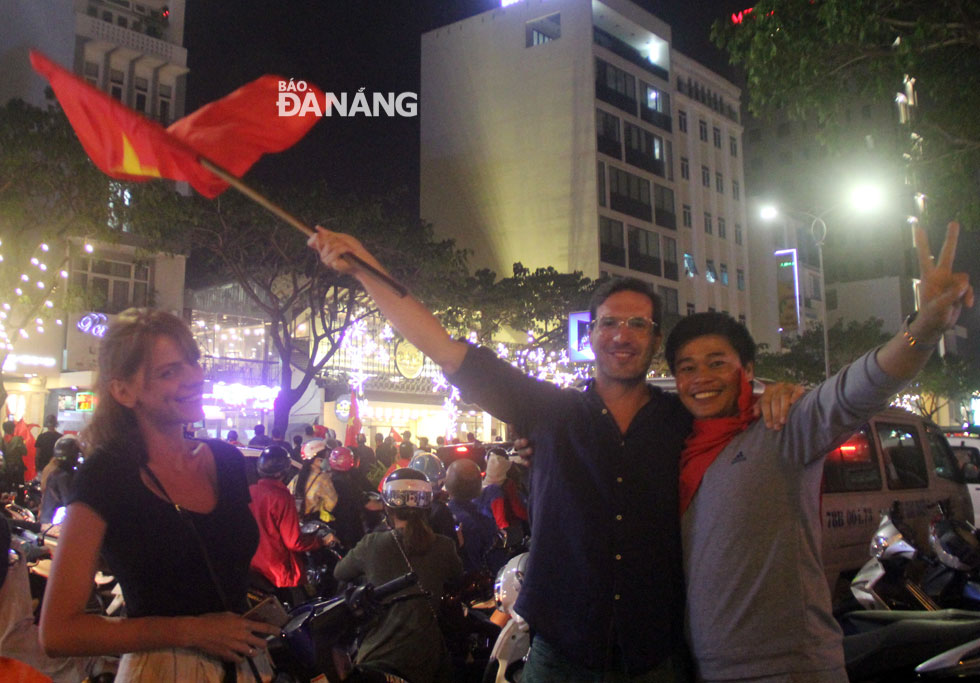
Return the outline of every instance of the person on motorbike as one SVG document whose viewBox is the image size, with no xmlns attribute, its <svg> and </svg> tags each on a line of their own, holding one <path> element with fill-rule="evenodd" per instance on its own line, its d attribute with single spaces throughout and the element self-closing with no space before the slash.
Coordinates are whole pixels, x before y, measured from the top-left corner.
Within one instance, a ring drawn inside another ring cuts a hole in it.
<svg viewBox="0 0 980 683">
<path fill-rule="evenodd" d="M 193 441 L 183 437 L 183 424 L 201 421 L 204 378 L 197 345 L 185 321 L 160 309 L 128 309 L 117 316 L 100 343 L 96 409 L 82 437 L 90 450 L 76 477 L 44 597 L 40 622 L 40 639 L 49 655 L 123 654 L 116 682 L 163 680 L 201 681 L 254 680 L 254 671 L 272 674 L 264 653 L 267 635 L 277 634 L 279 628 L 245 618 L 249 562 L 258 544 L 258 530 L 248 507 L 249 496 L 244 457 L 237 449 L 219 440 Z M 87 611 L 100 552 L 122 587 L 128 617 L 109 619 Z"/>
<path fill-rule="evenodd" d="M 3 441 L 2 448 L 3 452 L 4 474 L 9 485 L 22 484 L 24 480 L 26 465 L 24 460 L 28 452 L 23 438 L 14 434 L 16 426 L 14 422 L 9 420 L 2 423 Z"/>
<path fill-rule="evenodd" d="M 330 451 L 329 462 L 332 482 L 337 494 L 337 503 L 333 510 L 334 519 L 332 524 L 344 548 L 353 548 L 365 534 L 366 492 L 363 481 L 357 469 L 357 460 L 352 450 L 346 447 L 338 446 Z"/>
<path fill-rule="evenodd" d="M 478 501 L 480 512 L 494 519 L 497 526 L 506 536 L 508 547 L 514 547 L 522 543 L 528 531 L 528 518 L 526 500 L 517 482 L 518 476 L 504 448 L 498 447 L 491 447 L 488 452 L 486 474 Z"/>
<path fill-rule="evenodd" d="M 251 569 L 259 574 L 276 587 L 279 598 L 293 606 L 300 604 L 307 597 L 303 587 L 305 582 L 303 553 L 321 548 L 336 540 L 331 534 L 323 538 L 315 534 L 301 534 L 300 523 L 293 497 L 284 481 L 293 475 L 292 457 L 286 449 L 278 445 L 269 445 L 261 452 L 257 465 L 258 481 L 248 489 L 251 497 L 249 507 L 259 527 L 259 544 L 251 563 Z"/>
<path fill-rule="evenodd" d="M 392 529 L 368 534 L 337 564 L 334 574 L 339 581 L 365 581 L 377 586 L 411 571 L 418 575 L 418 585 L 408 588 L 364 637 L 355 660 L 358 668 L 401 676 L 414 683 L 447 683 L 452 680 L 451 663 L 437 619 L 437 609 L 446 584 L 462 576 L 462 564 L 450 540 L 433 532 L 426 521 L 433 496 L 432 486 L 420 471 L 401 467 L 387 477 L 382 493 L 386 514 Z"/>
<path fill-rule="evenodd" d="M 300 518 L 304 520 L 317 519 L 328 523 L 334 519 L 332 512 L 337 503 L 338 497 L 329 470 L 326 466 L 327 453 L 326 449 L 320 449 L 315 455 L 304 463 L 299 474 L 289 484 L 290 490 L 298 501 Z"/>
<path fill-rule="evenodd" d="M 500 536 L 495 521 L 480 511 L 475 500 L 480 494 L 482 480 L 479 466 L 470 459 L 460 459 L 453 462 L 448 469 L 446 480 L 446 489 L 449 495 L 448 507 L 453 516 L 461 538 L 459 551 L 464 564 L 464 570 L 468 573 L 488 572 L 492 578 L 507 559 L 506 554 L 500 542 Z"/>
<path fill-rule="evenodd" d="M 52 459 L 46 466 L 41 476 L 42 499 L 39 516 L 39 521 L 43 524 L 50 524 L 57 509 L 68 504 L 71 484 L 82 455 L 81 445 L 77 437 L 70 435 L 60 437 L 54 445 Z"/>
<path fill-rule="evenodd" d="M 701 681 L 788 680 L 812 683 L 847 682 L 841 630 L 833 616 L 821 558 L 821 486 L 825 456 L 891 400 L 922 369 L 945 332 L 955 325 L 963 306 L 972 306 L 974 295 L 966 274 L 952 272 L 959 225 L 950 224 L 940 257 L 934 264 L 923 230 L 915 230 L 921 273 L 920 307 L 888 342 L 871 350 L 813 389 L 789 410 L 785 427 L 779 432 L 768 430 L 751 414 L 755 399 L 749 382 L 753 379 L 755 343 L 745 327 L 723 313 L 699 313 L 680 319 L 668 337 L 664 355 L 676 380 L 679 399 L 694 417 L 694 426 L 681 457 L 680 496 L 689 641 Z"/>
<path fill-rule="evenodd" d="M 459 549 L 461 540 L 454 516 L 447 504 L 449 495 L 444 491 L 443 486 L 446 480 L 446 468 L 440 459 L 434 455 L 416 450 L 408 465 L 411 468 L 422 472 L 433 487 L 434 498 L 429 513 L 429 524 L 433 531 L 450 538 Z"/>
</svg>

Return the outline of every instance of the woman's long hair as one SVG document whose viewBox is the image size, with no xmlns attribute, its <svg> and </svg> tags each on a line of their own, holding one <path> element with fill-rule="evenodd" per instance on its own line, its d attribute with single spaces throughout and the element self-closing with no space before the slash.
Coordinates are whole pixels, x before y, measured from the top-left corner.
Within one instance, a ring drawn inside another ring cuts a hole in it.
<svg viewBox="0 0 980 683">
<path fill-rule="evenodd" d="M 134 411 L 117 402 L 110 391 L 112 380 L 131 380 L 139 371 L 145 371 L 145 365 L 158 337 L 167 336 L 173 339 L 191 361 L 196 361 L 201 355 L 187 324 L 179 317 L 161 310 L 140 308 L 131 308 L 124 311 L 111 323 L 100 345 L 95 386 L 97 404 L 91 420 L 83 433 L 83 442 L 87 445 L 88 453 L 104 448 L 125 454 L 133 454 L 141 464 L 147 460 L 145 443 L 140 432 Z"/>
<path fill-rule="evenodd" d="M 411 556 L 422 555 L 429 551 L 435 541 L 435 534 L 428 523 L 429 513 L 428 509 L 414 508 L 402 508 L 394 509 L 388 508 L 388 514 L 407 522 L 406 526 L 397 532 L 400 536 L 402 547 L 406 555 Z"/>
</svg>

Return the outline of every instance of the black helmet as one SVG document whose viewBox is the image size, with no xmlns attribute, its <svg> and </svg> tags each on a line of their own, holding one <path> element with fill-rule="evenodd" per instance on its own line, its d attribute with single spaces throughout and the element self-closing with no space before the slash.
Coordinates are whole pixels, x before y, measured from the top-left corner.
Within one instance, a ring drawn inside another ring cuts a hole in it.
<svg viewBox="0 0 980 683">
<path fill-rule="evenodd" d="M 258 474 L 263 477 L 281 477 L 291 466 L 291 459 L 289 454 L 286 449 L 281 446 L 275 445 L 270 445 L 263 450 L 258 458 L 257 469 Z"/>
<path fill-rule="evenodd" d="M 81 443 L 77 437 L 73 435 L 65 435 L 58 439 L 53 446 L 53 459 L 61 461 L 63 467 L 69 469 L 74 467 L 78 462 L 81 457 L 82 453 Z"/>
<path fill-rule="evenodd" d="M 415 469 L 407 468 L 400 468 L 395 470 L 385 478 L 382 488 L 382 498 L 387 507 L 395 509 L 405 509 L 418 508 L 427 509 L 432 505 L 433 495 L 432 485 L 423 473 Z"/>
</svg>

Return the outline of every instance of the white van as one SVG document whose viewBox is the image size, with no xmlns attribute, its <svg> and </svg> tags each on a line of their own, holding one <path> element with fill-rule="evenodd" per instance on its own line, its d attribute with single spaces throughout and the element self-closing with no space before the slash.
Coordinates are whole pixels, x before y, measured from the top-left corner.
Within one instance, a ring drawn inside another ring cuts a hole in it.
<svg viewBox="0 0 980 683">
<path fill-rule="evenodd" d="M 973 508 L 963 478 L 961 466 L 940 429 L 924 418 L 899 408 L 889 408 L 874 417 L 843 444 L 829 454 L 825 463 L 822 502 L 823 529 L 822 552 L 827 577 L 835 596 L 841 594 L 841 581 L 849 581 L 852 574 L 867 561 L 869 544 L 882 514 L 898 501 L 902 520 L 912 533 L 912 542 L 920 549 L 928 548 L 928 524 L 936 513 L 934 504 L 941 501 L 955 518 L 973 520 Z"/>
</svg>

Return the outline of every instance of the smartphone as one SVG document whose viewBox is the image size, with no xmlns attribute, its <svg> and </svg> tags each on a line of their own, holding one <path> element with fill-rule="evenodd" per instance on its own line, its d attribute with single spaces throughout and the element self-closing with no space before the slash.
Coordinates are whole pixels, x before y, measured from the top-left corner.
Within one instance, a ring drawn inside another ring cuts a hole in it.
<svg viewBox="0 0 980 683">
<path fill-rule="evenodd" d="M 263 622 L 282 627 L 289 621 L 289 616 L 282 604 L 276 596 L 269 595 L 246 612 L 243 616 L 249 619 Z"/>
</svg>

